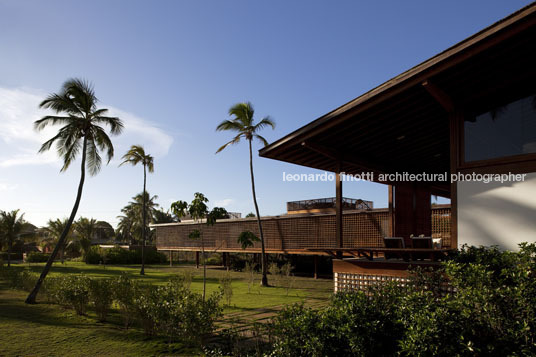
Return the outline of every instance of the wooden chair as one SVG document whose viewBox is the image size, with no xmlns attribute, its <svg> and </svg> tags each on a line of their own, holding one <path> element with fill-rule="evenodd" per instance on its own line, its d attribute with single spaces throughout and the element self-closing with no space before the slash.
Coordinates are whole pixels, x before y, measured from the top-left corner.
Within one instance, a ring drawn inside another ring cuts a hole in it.
<svg viewBox="0 0 536 357">
<path fill-rule="evenodd" d="M 411 239 L 412 244 L 412 248 L 419 249 L 432 249 L 433 247 L 433 242 L 432 237 L 427 237 L 421 236 L 419 237 L 410 237 Z M 425 259 L 431 258 L 430 254 L 422 253 L 413 253 L 413 258 L 417 260 L 418 259 L 424 260 Z"/>
<path fill-rule="evenodd" d="M 395 248 L 402 249 L 406 248 L 404 238 L 400 237 L 384 237 L 383 239 L 385 248 Z M 386 253 L 388 252 L 384 253 L 385 259 L 396 258 L 404 258 L 401 254 L 397 253 Z"/>
</svg>

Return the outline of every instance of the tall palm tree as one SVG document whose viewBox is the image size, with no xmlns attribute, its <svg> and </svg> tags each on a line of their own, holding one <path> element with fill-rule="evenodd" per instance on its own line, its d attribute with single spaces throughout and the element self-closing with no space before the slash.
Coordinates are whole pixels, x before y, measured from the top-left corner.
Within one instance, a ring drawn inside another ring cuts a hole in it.
<svg viewBox="0 0 536 357">
<path fill-rule="evenodd" d="M 63 159 L 63 166 L 60 171 L 66 171 L 81 151 L 81 174 L 76 199 L 64 231 L 60 237 L 58 243 L 49 258 L 34 288 L 27 298 L 26 303 L 35 303 L 36 297 L 42 283 L 48 273 L 53 262 L 65 240 L 75 218 L 81 199 L 85 179 L 86 167 L 91 175 L 96 175 L 100 170 L 102 161 L 99 151 L 105 151 L 108 163 L 114 155 L 114 149 L 112 143 L 103 126 L 108 126 L 112 135 L 120 134 L 123 128 L 123 123 L 119 118 L 106 116 L 108 109 L 98 109 L 96 96 L 92 85 L 85 81 L 78 79 L 70 79 L 64 83 L 59 93 L 50 95 L 41 103 L 39 107 L 52 110 L 58 115 L 48 115 L 35 122 L 35 129 L 39 131 L 50 125 L 62 125 L 57 134 L 42 145 L 39 151 L 40 153 L 50 150 L 55 145 L 59 156 Z"/>
<path fill-rule="evenodd" d="M 80 217 L 74 225 L 74 231 L 77 233 L 79 242 L 83 252 L 83 257 L 85 258 L 91 246 L 91 242 L 97 233 L 99 226 L 97 221 L 93 218 L 89 219 L 85 217 Z"/>
<path fill-rule="evenodd" d="M 68 218 L 63 219 L 49 220 L 46 227 L 44 227 L 47 237 L 46 241 L 50 242 L 57 246 L 59 245 L 59 241 L 68 224 Z M 60 255 L 61 263 L 64 264 L 64 260 L 65 250 L 66 246 L 72 241 L 73 237 L 73 230 L 74 226 L 71 226 L 68 230 L 68 232 L 60 248 Z"/>
<path fill-rule="evenodd" d="M 0 211 L 0 221 L 1 229 L 7 243 L 8 247 L 8 267 L 10 267 L 11 259 L 11 255 L 13 243 L 20 235 L 25 227 L 26 223 L 24 219 L 24 214 L 19 214 L 19 209 L 8 212 Z"/>
<path fill-rule="evenodd" d="M 146 217 L 153 217 L 157 207 L 160 206 L 154 201 L 159 197 L 156 195 L 152 196 L 146 191 L 145 196 L 141 193 L 133 197 L 133 201 L 130 201 L 126 206 L 121 209 L 123 215 L 119 216 L 118 233 L 125 238 L 132 238 L 139 242 L 143 239 L 143 208 L 145 204 L 145 213 Z"/>
<path fill-rule="evenodd" d="M 143 182 L 143 200 L 142 223 L 142 235 L 143 239 L 142 250 L 142 264 L 141 268 L 140 275 L 144 275 L 144 264 L 145 258 L 144 253 L 146 241 L 147 228 L 146 223 L 147 214 L 146 213 L 146 172 L 149 171 L 150 173 L 154 172 L 154 168 L 153 157 L 145 152 L 143 147 L 139 145 L 132 145 L 129 151 L 122 157 L 123 161 L 120 166 L 126 163 L 129 163 L 134 166 L 141 163 L 143 166 L 144 179 Z"/>
<path fill-rule="evenodd" d="M 268 115 L 255 124 L 254 121 L 254 109 L 250 102 L 240 103 L 233 106 L 228 110 L 232 120 L 224 120 L 216 128 L 217 131 L 231 131 L 236 133 L 236 136 L 230 141 L 218 149 L 216 153 L 220 152 L 230 145 L 239 143 L 242 138 L 247 139 L 249 146 L 249 162 L 253 200 L 256 213 L 261 244 L 262 258 L 262 276 L 261 285 L 268 286 L 267 275 L 267 266 L 264 237 L 262 227 L 256 196 L 254 176 L 253 166 L 252 143 L 252 139 L 258 139 L 266 147 L 268 144 L 267 140 L 257 133 L 263 128 L 268 127 L 275 129 L 275 123 Z"/>
</svg>

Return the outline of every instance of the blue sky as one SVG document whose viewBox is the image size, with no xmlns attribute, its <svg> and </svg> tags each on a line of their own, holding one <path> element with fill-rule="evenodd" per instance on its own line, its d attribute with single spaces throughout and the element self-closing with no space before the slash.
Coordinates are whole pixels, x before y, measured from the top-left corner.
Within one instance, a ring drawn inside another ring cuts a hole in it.
<svg viewBox="0 0 536 357">
<path fill-rule="evenodd" d="M 271 142 L 352 99 L 526 5 L 531 1 L 207 1 L 138 1 L 128 0 L 57 1 L 0 0 L 0 210 L 20 208 L 33 224 L 44 225 L 48 218 L 67 217 L 74 201 L 79 174 L 76 163 L 67 173 L 59 173 L 59 163 L 54 154 L 36 155 L 39 144 L 54 131 L 36 134 L 30 124 L 44 114 L 36 107 L 46 94 L 57 91 L 65 80 L 71 77 L 82 77 L 93 82 L 102 107 L 110 108 L 126 122 L 126 132 L 115 139 L 116 157 L 100 174 L 87 180 L 79 214 L 116 223 L 120 209 L 143 187 L 141 167 L 117 167 L 119 158 L 131 144 L 143 144 L 155 157 L 155 173 L 148 176 L 148 191 L 159 196 L 158 201 L 166 210 L 175 199 L 191 200 L 194 192 L 203 191 L 213 204 L 244 214 L 253 210 L 249 179 L 247 146 L 244 142 L 215 156 L 216 149 L 231 138 L 229 133 L 214 132 L 216 125 L 227 117 L 227 109 L 237 102 L 252 101 L 258 118 L 271 115 L 277 123 L 276 130 L 262 133 Z M 317 171 L 257 157 L 255 166 L 261 214 L 271 215 L 285 212 L 285 201 L 334 196 L 334 184 L 329 182 L 309 183 L 283 182 L 282 173 L 308 173 Z M 383 185 L 362 182 L 345 184 L 344 196 L 372 200 L 378 208 L 386 205 L 387 189 Z"/>
</svg>

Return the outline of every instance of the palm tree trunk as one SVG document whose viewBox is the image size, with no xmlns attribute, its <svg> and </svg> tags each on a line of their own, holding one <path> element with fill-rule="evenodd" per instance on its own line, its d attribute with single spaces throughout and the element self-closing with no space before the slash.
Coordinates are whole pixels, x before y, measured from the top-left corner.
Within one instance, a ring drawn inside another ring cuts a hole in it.
<svg viewBox="0 0 536 357">
<path fill-rule="evenodd" d="M 262 273 L 261 286 L 268 286 L 267 273 L 267 263 L 266 258 L 264 237 L 262 228 L 261 219 L 257 202 L 255 188 L 253 167 L 252 150 L 251 138 L 249 141 L 250 169 L 250 171 L 252 190 L 253 199 L 257 217 L 257 220 L 260 237 L 261 245 L 261 251 L 262 255 L 261 266 Z"/>
<path fill-rule="evenodd" d="M 77 212 L 81 199 L 85 177 L 86 152 L 87 144 L 87 136 L 84 136 L 81 165 L 81 175 L 76 199 L 71 214 L 63 232 L 62 233 L 57 243 L 33 289 L 24 302 L 30 304 L 35 304 L 37 295 L 42 284 L 48 273 L 59 250 L 65 243 L 68 232 L 69 232 Z"/>
<path fill-rule="evenodd" d="M 142 209 L 142 243 L 141 253 L 142 263 L 141 268 L 140 275 L 144 275 L 145 252 L 146 236 L 146 166 L 144 163 L 144 181 L 143 188 Z"/>
</svg>

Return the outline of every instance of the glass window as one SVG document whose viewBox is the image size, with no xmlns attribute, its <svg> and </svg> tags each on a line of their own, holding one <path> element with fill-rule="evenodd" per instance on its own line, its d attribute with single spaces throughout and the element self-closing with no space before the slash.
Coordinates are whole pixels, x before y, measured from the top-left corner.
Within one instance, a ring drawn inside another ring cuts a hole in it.
<svg viewBox="0 0 536 357">
<path fill-rule="evenodd" d="M 536 95 L 532 95 L 505 105 L 497 107 L 487 112 L 465 119 L 464 127 L 465 157 L 465 162 L 498 158 L 524 154 L 536 153 Z"/>
</svg>

